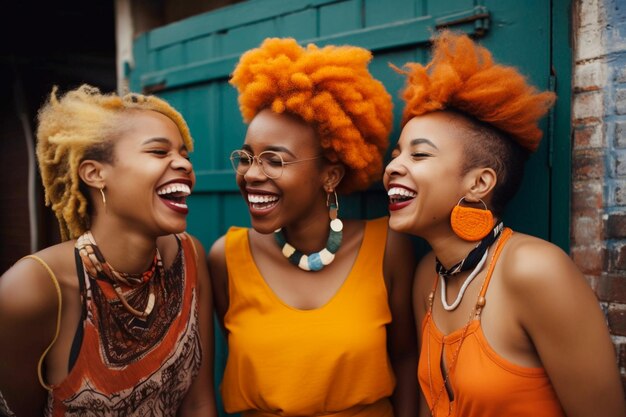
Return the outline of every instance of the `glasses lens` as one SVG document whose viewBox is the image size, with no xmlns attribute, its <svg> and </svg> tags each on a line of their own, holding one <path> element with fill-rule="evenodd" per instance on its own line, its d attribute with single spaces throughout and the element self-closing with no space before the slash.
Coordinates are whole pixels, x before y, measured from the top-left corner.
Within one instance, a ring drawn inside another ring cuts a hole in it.
<svg viewBox="0 0 626 417">
<path fill-rule="evenodd" d="M 247 154 L 247 153 L 243 151 L 236 150 L 231 153 L 230 158 L 233 168 L 237 173 L 241 174 L 245 174 L 249 168 L 251 164 L 251 156 Z"/>
<path fill-rule="evenodd" d="M 261 153 L 258 157 L 262 167 L 263 171 L 267 177 L 272 178 L 277 178 L 281 176 L 283 168 L 283 160 L 280 154 L 276 153 L 272 151 L 266 151 Z"/>
</svg>

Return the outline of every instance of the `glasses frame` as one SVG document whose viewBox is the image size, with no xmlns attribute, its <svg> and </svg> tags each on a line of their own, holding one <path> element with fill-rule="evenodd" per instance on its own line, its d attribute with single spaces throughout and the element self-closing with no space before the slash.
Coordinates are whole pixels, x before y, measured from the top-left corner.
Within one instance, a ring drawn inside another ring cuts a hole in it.
<svg viewBox="0 0 626 417">
<path fill-rule="evenodd" d="M 281 177 L 285 167 L 286 166 L 303 162 L 322 158 L 324 155 L 320 155 L 309 158 L 304 158 L 292 161 L 285 161 L 279 152 L 271 151 L 263 151 L 257 155 L 253 155 L 246 151 L 241 149 L 237 150 L 233 150 L 230 155 L 231 166 L 238 175 L 245 175 L 255 162 L 256 162 L 265 176 L 271 179 L 276 179 Z M 281 162 L 281 170 L 279 175 L 275 176 L 268 175 L 266 171 L 265 167 L 261 158 L 265 154 L 271 154 L 277 156 Z M 235 158 L 238 157 L 241 159 L 241 154 L 244 154 L 252 161 L 249 166 L 242 170 L 237 168 L 235 162 Z"/>
</svg>

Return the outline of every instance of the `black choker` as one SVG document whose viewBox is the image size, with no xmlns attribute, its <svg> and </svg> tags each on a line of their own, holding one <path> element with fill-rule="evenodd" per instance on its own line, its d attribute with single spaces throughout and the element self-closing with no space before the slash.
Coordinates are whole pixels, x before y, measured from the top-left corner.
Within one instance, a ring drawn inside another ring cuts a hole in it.
<svg viewBox="0 0 626 417">
<path fill-rule="evenodd" d="M 466 257 L 447 270 L 436 257 L 436 272 L 443 277 L 449 277 L 468 270 L 475 268 L 491 245 L 499 236 L 503 229 L 503 222 L 498 222 L 488 235 L 482 239 L 480 243 L 475 248 L 470 251 Z"/>
</svg>

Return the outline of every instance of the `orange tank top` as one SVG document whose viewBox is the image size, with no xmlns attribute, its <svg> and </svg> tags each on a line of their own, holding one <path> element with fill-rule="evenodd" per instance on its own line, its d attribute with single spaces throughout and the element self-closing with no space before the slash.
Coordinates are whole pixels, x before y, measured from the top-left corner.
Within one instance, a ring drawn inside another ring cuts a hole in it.
<svg viewBox="0 0 626 417">
<path fill-rule="evenodd" d="M 393 416 L 389 399 L 395 383 L 386 349 L 386 326 L 392 321 L 383 274 L 383 260 L 387 229 L 387 217 L 366 222 L 364 237 L 353 268 L 336 294 L 322 307 L 310 310 L 301 310 L 290 306 L 281 301 L 264 280 L 254 262 L 249 246 L 248 229 L 232 227 L 226 235 L 226 256 L 229 278 L 229 307 L 224 320 L 228 335 L 229 354 L 221 389 L 225 409 L 230 413 L 243 412 L 244 416 L 312 416 L 327 415 L 369 417 Z"/>
<path fill-rule="evenodd" d="M 158 280 L 155 284 L 163 288 L 163 292 L 157 292 L 157 302 L 148 320 L 130 323 L 135 317 L 125 311 L 119 302 L 111 304 L 102 298 L 102 291 L 111 290 L 111 285 L 96 280 L 79 264 L 85 285 L 81 287 L 81 297 L 84 303 L 83 334 L 78 355 L 70 373 L 60 384 L 52 386 L 49 392 L 47 408 L 44 415 L 50 417 L 95 415 L 108 417 L 135 416 L 175 416 L 199 369 L 202 355 L 197 318 L 196 266 L 195 249 L 190 237 L 185 234 L 177 235 L 179 240 L 179 251 L 173 263 Z M 133 324 L 120 327 L 114 325 L 117 321 Z"/>
<path fill-rule="evenodd" d="M 521 416 L 544 417 L 566 417 L 544 368 L 532 368 L 516 365 L 499 356 L 489 345 L 482 331 L 480 323 L 480 304 L 477 300 L 476 314 L 466 327 L 458 329 L 447 335 L 443 335 L 432 319 L 433 290 L 430 297 L 430 306 L 422 325 L 422 343 L 418 369 L 418 378 L 429 408 L 436 417 L 448 416 L 481 417 Z M 498 243 L 478 298 L 483 301 L 498 257 L 505 243 L 512 234 L 512 230 L 505 228 Z M 455 398 L 451 402 L 446 390 L 442 388 L 444 383 L 440 363 L 443 353 L 450 367 L 448 380 Z"/>
</svg>

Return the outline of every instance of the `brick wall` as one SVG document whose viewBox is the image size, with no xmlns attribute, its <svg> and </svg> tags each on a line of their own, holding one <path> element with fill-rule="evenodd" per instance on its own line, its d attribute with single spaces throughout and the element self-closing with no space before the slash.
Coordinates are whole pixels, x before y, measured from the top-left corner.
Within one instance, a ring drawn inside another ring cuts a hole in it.
<svg viewBox="0 0 626 417">
<path fill-rule="evenodd" d="M 616 350 L 623 382 L 626 391 L 626 3 L 622 0 L 573 0 L 574 75 L 572 121 L 573 130 L 571 255 L 596 292 L 605 311 Z"/>
</svg>

